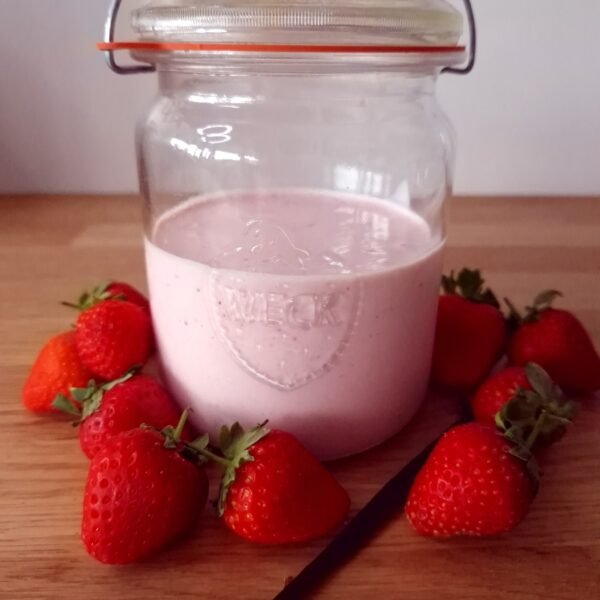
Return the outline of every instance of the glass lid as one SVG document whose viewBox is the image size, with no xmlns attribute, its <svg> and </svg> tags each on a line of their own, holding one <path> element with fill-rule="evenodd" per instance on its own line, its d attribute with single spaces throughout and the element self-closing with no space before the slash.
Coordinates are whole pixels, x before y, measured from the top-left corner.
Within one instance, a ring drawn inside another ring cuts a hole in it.
<svg viewBox="0 0 600 600">
<path fill-rule="evenodd" d="M 343 46 L 357 44 L 379 46 L 391 45 L 444 47 L 457 45 L 463 31 L 463 18 L 460 12 L 445 0 L 293 0 L 289 2 L 282 0 L 151 0 L 132 13 L 132 24 L 141 41 L 152 42 L 224 43 L 301 44 Z"/>
</svg>

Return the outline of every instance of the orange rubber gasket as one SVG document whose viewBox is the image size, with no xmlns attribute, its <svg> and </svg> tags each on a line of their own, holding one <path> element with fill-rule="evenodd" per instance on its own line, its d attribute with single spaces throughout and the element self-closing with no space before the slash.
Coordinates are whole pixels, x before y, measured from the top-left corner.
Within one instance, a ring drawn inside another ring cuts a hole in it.
<svg viewBox="0 0 600 600">
<path fill-rule="evenodd" d="M 425 53 L 429 54 L 438 53 L 461 53 L 465 51 L 465 46 L 373 46 L 351 45 L 347 46 L 337 45 L 290 45 L 268 44 L 223 44 L 180 42 L 137 42 L 102 42 L 97 44 L 97 49 L 101 51 L 116 51 L 125 50 L 148 51 L 203 51 L 208 52 L 213 51 L 283 53 L 399 53 L 418 54 Z"/>
</svg>

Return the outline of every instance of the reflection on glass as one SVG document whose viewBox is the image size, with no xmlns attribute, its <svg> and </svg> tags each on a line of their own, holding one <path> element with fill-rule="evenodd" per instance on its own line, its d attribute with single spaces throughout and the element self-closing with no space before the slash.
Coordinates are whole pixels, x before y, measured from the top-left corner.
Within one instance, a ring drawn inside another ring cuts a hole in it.
<svg viewBox="0 0 600 600">
<path fill-rule="evenodd" d="M 196 93 L 187 97 L 190 102 L 203 104 L 238 105 L 250 104 L 254 101 L 254 97 L 248 96 L 232 95 L 232 96 L 213 94 L 200 94 Z"/>
<path fill-rule="evenodd" d="M 213 150 L 206 147 L 201 147 L 193 143 L 190 143 L 176 137 L 172 137 L 169 141 L 170 146 L 185 153 L 194 158 L 199 159 L 212 159 L 222 161 L 222 160 L 252 163 L 258 163 L 259 159 L 252 155 L 241 155 L 237 153 L 220 150 Z"/>
<path fill-rule="evenodd" d="M 334 169 L 334 180 L 335 188 L 339 190 L 367 195 L 377 197 L 381 197 L 385 192 L 384 187 L 386 182 L 387 176 L 381 173 L 366 170 L 350 165 L 337 165 Z"/>
</svg>

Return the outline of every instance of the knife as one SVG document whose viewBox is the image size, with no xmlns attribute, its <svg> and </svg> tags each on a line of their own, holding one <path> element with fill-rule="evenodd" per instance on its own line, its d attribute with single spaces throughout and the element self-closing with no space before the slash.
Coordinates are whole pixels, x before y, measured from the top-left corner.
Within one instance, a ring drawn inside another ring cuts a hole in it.
<svg viewBox="0 0 600 600">
<path fill-rule="evenodd" d="M 384 485 L 333 540 L 296 576 L 275 596 L 273 600 L 296 600 L 307 597 L 332 573 L 346 562 L 364 546 L 375 533 L 404 507 L 412 483 L 418 472 L 425 462 L 439 438 L 438 437 L 418 454 Z M 463 422 L 461 418 L 452 427 Z"/>
</svg>

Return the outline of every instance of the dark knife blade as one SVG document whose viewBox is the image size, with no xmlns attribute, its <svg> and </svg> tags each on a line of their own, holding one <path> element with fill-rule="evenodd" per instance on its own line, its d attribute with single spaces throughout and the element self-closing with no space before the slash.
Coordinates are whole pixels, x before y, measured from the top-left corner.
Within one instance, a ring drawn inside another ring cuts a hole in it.
<svg viewBox="0 0 600 600">
<path fill-rule="evenodd" d="M 407 499 L 412 483 L 418 472 L 425 462 L 439 438 L 430 444 L 408 463 L 380 489 L 335 538 L 279 593 L 275 596 L 274 600 L 296 600 L 308 597 L 327 577 L 346 562 L 367 543 L 377 530 L 402 510 Z"/>
</svg>

